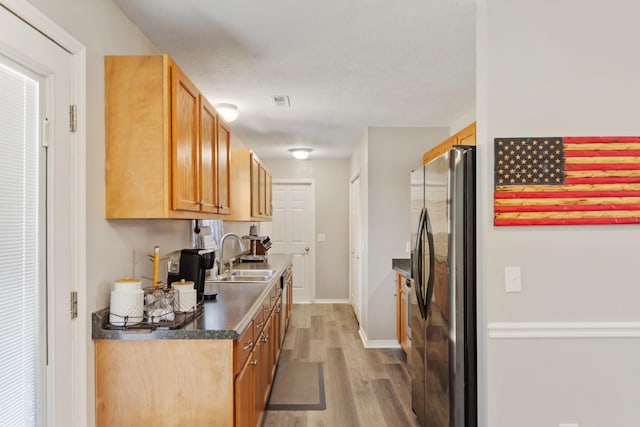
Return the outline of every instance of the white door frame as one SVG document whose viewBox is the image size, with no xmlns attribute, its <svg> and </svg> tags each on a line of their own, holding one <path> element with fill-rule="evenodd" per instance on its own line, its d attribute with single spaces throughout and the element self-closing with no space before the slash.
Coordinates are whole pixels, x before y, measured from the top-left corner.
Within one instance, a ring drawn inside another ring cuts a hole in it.
<svg viewBox="0 0 640 427">
<path fill-rule="evenodd" d="M 309 264 L 310 271 L 309 275 L 311 291 L 311 303 L 314 303 L 316 299 L 316 246 L 315 242 L 316 230 L 315 190 L 315 179 L 304 179 L 282 178 L 272 178 L 272 184 L 289 185 L 307 185 L 311 188 L 312 196 L 310 202 L 311 215 L 312 221 L 311 242 L 309 242 L 310 250 L 312 256 L 310 256 L 310 266 Z"/>
<path fill-rule="evenodd" d="M 0 6 L 5 8 L 71 54 L 71 88 L 70 101 L 78 107 L 77 132 L 71 133 L 71 151 L 68 159 L 71 167 L 68 171 L 73 188 L 69 188 L 71 203 L 69 210 L 71 214 L 70 223 L 73 227 L 67 238 L 71 247 L 70 258 L 73 264 L 67 267 L 72 279 L 70 288 L 78 293 L 78 316 L 72 323 L 71 339 L 72 348 L 70 356 L 73 369 L 71 381 L 73 393 L 72 400 L 72 413 L 73 427 L 84 427 L 87 423 L 87 398 L 88 390 L 87 367 L 88 327 L 91 321 L 87 309 L 86 286 L 86 162 L 86 51 L 83 45 L 25 0 L 0 0 Z M 66 377 L 59 381 L 70 381 Z"/>
<path fill-rule="evenodd" d="M 349 293 L 350 301 L 356 315 L 358 322 L 362 322 L 362 266 L 361 255 L 362 241 L 361 234 L 360 189 L 358 186 L 358 218 L 353 218 L 353 209 L 352 205 L 353 199 L 353 187 L 357 181 L 360 186 L 360 173 L 358 172 L 350 179 L 349 192 L 349 248 L 350 256 L 349 267 L 350 271 L 349 276 Z M 358 283 L 354 283 L 354 277 L 355 262 L 353 258 L 353 252 L 354 250 L 359 252 L 357 256 L 360 257 L 360 262 L 357 263 L 358 271 L 357 270 Z M 356 227 L 360 236 L 360 241 L 353 242 L 353 231 Z M 355 290 L 357 297 L 357 303 L 354 307 L 353 295 Z"/>
</svg>

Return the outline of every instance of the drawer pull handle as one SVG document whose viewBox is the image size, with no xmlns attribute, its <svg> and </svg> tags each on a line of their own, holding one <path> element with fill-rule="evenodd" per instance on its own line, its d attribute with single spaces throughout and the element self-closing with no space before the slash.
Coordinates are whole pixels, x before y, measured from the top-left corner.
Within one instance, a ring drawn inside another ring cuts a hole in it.
<svg viewBox="0 0 640 427">
<path fill-rule="evenodd" d="M 249 340 L 243 348 L 243 350 L 249 350 L 253 345 L 253 341 L 251 340 Z"/>
<path fill-rule="evenodd" d="M 249 363 L 252 365 L 257 366 L 258 362 L 257 358 L 256 360 L 255 360 Z"/>
<path fill-rule="evenodd" d="M 262 341 L 265 343 L 267 343 L 269 338 L 269 335 L 266 335 L 264 336 Z"/>
<path fill-rule="evenodd" d="M 259 329 L 263 327 L 264 323 L 265 322 L 258 322 L 260 323 L 256 324 L 256 327 Z"/>
</svg>

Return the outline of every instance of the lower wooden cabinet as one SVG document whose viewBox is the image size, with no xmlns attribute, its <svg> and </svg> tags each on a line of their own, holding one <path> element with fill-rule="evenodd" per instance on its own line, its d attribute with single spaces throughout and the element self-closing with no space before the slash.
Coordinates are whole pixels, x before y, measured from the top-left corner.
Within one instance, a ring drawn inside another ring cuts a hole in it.
<svg viewBox="0 0 640 427">
<path fill-rule="evenodd" d="M 270 365 L 271 361 L 270 340 L 269 334 L 273 319 L 269 318 L 266 324 L 262 335 L 261 346 L 261 353 L 260 362 L 261 360 L 260 373 L 261 377 L 260 382 L 260 402 L 263 409 L 266 404 L 268 399 L 268 394 L 271 381 L 271 372 Z"/>
<path fill-rule="evenodd" d="M 150 340 L 122 339 L 95 340 L 96 416 L 96 427 L 127 426 L 201 426 L 232 427 L 234 422 L 234 407 L 233 340 L 166 339 Z"/>
<path fill-rule="evenodd" d="M 248 426 L 255 427 L 261 425 L 265 409 L 271 389 L 280 352 L 281 308 L 279 288 L 275 287 L 264 299 L 262 303 L 262 310 L 258 312 L 243 335 L 249 335 L 249 331 L 253 334 L 255 342 L 250 355 L 241 371 L 237 375 L 235 379 L 235 401 L 234 405 L 236 426 Z M 240 353 L 246 347 L 238 345 L 236 349 Z M 245 338 L 244 342 L 250 342 Z"/>
<path fill-rule="evenodd" d="M 293 292 L 293 277 L 292 268 L 289 268 L 288 275 L 288 280 L 286 290 L 287 290 L 286 301 L 286 319 L 284 319 L 285 323 L 285 330 L 288 326 L 292 310 Z"/>
<path fill-rule="evenodd" d="M 280 353 L 281 332 L 281 297 L 279 283 L 263 297 L 262 306 L 237 340 L 212 339 L 148 340 L 133 340 L 119 339 L 95 341 L 96 390 L 96 426 L 145 425 L 155 426 L 170 425 L 178 426 L 255 427 L 261 425 Z"/>
<path fill-rule="evenodd" d="M 281 326 L 284 319 L 282 319 L 282 309 L 281 296 L 282 295 L 278 294 L 278 301 L 273 311 L 274 321 L 274 333 L 273 331 L 275 350 L 274 348 L 275 358 L 276 362 L 273 364 L 273 368 L 274 372 L 277 365 L 277 361 L 279 357 L 281 349 L 282 339 L 281 333 L 282 329 L 281 327 L 276 327 L 276 325 Z"/>
<path fill-rule="evenodd" d="M 396 329 L 397 339 L 403 351 L 407 352 L 408 339 L 407 336 L 407 295 L 405 291 L 406 278 L 398 273 L 396 283 L 397 283 L 396 294 L 396 311 L 397 315 L 396 322 Z"/>
<path fill-rule="evenodd" d="M 256 425 L 255 385 L 255 379 L 258 362 L 254 351 L 251 352 L 249 359 L 235 379 L 235 427 L 252 427 Z"/>
</svg>

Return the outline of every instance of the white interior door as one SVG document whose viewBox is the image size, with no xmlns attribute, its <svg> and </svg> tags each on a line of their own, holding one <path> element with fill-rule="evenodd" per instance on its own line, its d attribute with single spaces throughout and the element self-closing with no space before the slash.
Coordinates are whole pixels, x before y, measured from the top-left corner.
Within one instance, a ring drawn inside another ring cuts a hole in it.
<svg viewBox="0 0 640 427">
<path fill-rule="evenodd" d="M 351 181 L 350 188 L 350 283 L 350 300 L 359 323 L 361 320 L 361 246 L 360 223 L 360 198 L 359 191 L 360 179 L 358 175 Z"/>
<path fill-rule="evenodd" d="M 37 258 L 38 280 L 23 285 L 34 287 L 37 321 L 33 324 L 36 340 L 35 350 L 39 355 L 33 368 L 35 375 L 35 393 L 25 393 L 24 407 L 31 406 L 36 422 L 31 422 L 26 410 L 6 425 L 34 425 L 67 426 L 86 424 L 84 420 L 74 420 L 74 401 L 73 384 L 77 374 L 72 368 L 76 355 L 73 351 L 72 335 L 74 331 L 70 314 L 69 296 L 75 281 L 74 236 L 79 235 L 74 226 L 85 223 L 75 214 L 76 199 L 74 190 L 81 184 L 75 182 L 73 157 L 78 151 L 72 147 L 72 139 L 69 128 L 69 108 L 72 90 L 71 77 L 74 59 L 72 55 L 4 8 L 0 6 L 0 54 L 13 70 L 22 70 L 25 76 L 33 75 L 38 87 L 38 108 L 34 139 L 28 143 L 19 135 L 10 135 L 2 141 L 5 149 L 21 144 L 34 144 L 39 151 L 36 163 L 25 164 L 24 171 L 34 167 L 38 178 L 35 190 L 42 203 L 28 204 L 24 216 L 33 218 L 25 227 L 25 236 L 35 235 L 35 248 L 29 251 L 18 251 L 12 256 L 0 260 L 4 267 L 10 268 L 33 257 Z M 10 380 L 5 383 L 3 378 L 1 408 L 12 398 L 12 387 L 21 387 Z M 2 179 L 25 180 L 23 173 L 9 170 L 1 170 Z M 2 289 L 13 286 L 20 277 L 3 277 Z M 15 330 L 21 326 L 16 317 L 12 322 L 3 324 Z M 83 363 L 77 363 L 75 368 L 82 369 Z M 0 216 L 0 224 L 9 218 Z M 2 333 L 11 331 L 3 327 Z M 2 351 L 11 352 L 6 346 Z"/>
<path fill-rule="evenodd" d="M 314 242 L 315 228 L 315 209 L 314 202 L 315 198 L 313 180 L 294 181 L 274 180 L 272 202 L 273 208 L 272 223 L 263 224 L 264 233 L 269 235 L 273 243 L 270 253 L 292 255 L 293 273 L 293 303 L 312 303 L 315 299 L 315 246 Z"/>
</svg>

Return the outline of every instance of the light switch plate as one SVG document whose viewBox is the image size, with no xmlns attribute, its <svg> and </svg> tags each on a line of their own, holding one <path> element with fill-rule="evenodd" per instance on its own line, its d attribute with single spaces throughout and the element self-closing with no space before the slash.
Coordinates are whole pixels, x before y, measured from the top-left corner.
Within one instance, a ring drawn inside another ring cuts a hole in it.
<svg viewBox="0 0 640 427">
<path fill-rule="evenodd" d="M 511 267 L 505 267 L 505 292 L 521 292 L 521 271 L 520 267 L 513 266 Z"/>
</svg>

